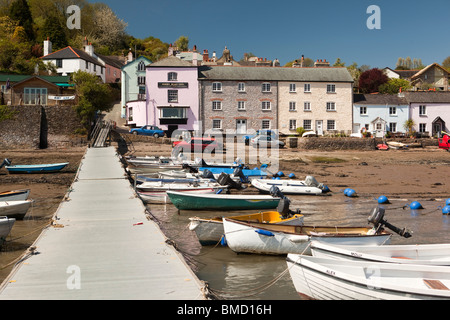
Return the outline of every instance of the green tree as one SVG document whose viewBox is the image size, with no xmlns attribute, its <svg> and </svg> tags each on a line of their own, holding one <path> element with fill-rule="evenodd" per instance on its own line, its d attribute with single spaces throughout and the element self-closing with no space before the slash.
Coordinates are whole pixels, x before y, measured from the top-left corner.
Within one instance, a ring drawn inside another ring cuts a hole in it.
<svg viewBox="0 0 450 320">
<path fill-rule="evenodd" d="M 181 51 L 188 51 L 189 40 L 188 37 L 184 36 L 180 36 L 175 42 L 175 44 L 179 49 Z"/>
<path fill-rule="evenodd" d="M 51 16 L 46 19 L 42 29 L 41 34 L 43 38 L 42 40 L 49 38 L 52 43 L 53 51 L 58 50 L 68 46 L 68 43 L 66 35 L 66 28 L 62 24 L 60 19 L 56 16 Z"/>
<path fill-rule="evenodd" d="M 76 93 L 79 99 L 78 103 L 74 108 L 81 120 L 81 124 L 87 129 L 89 130 L 97 112 L 110 111 L 113 106 L 112 90 L 109 85 L 102 83 L 98 77 L 89 73 L 81 71 L 78 71 L 73 74 L 73 82 L 76 86 Z"/>
<path fill-rule="evenodd" d="M 345 67 L 345 62 L 341 61 L 341 59 L 339 58 L 337 58 L 333 66 L 334 67 Z"/>
<path fill-rule="evenodd" d="M 35 38 L 33 27 L 33 21 L 31 13 L 30 8 L 26 0 L 15 0 L 11 5 L 9 12 L 9 17 L 14 20 L 18 22 L 18 25 L 24 28 L 26 34 L 29 41 L 33 41 Z"/>
<path fill-rule="evenodd" d="M 388 81 L 388 82 L 383 84 L 379 86 L 379 92 L 385 94 L 396 94 L 400 92 L 400 88 L 401 88 L 403 92 L 411 88 L 410 82 L 404 79 L 397 79 L 393 78 Z"/>
</svg>

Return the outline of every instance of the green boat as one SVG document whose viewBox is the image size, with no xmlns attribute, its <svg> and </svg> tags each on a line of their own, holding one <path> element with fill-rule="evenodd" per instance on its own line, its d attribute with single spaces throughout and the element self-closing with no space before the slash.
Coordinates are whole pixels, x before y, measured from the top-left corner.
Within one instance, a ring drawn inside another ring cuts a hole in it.
<svg viewBox="0 0 450 320">
<path fill-rule="evenodd" d="M 171 191 L 167 191 L 167 194 L 173 204 L 180 210 L 242 210 L 265 209 L 273 209 L 277 207 L 281 199 L 280 197 L 274 197 L 270 195 L 240 195 L 218 194 L 199 194 Z"/>
</svg>

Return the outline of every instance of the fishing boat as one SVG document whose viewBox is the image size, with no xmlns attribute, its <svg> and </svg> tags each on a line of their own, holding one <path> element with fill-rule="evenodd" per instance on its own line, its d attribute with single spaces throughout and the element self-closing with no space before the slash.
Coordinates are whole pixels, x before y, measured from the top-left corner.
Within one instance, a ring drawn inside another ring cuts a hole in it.
<svg viewBox="0 0 450 320">
<path fill-rule="evenodd" d="M 251 184 L 261 192 L 265 193 L 269 193 L 271 188 L 274 186 L 278 187 L 283 194 L 287 194 L 316 195 L 323 194 L 330 191 L 328 187 L 322 184 L 318 183 L 316 179 L 312 176 L 308 176 L 305 180 L 282 180 L 260 179 L 252 179 Z"/>
<path fill-rule="evenodd" d="M 57 163 L 53 164 L 47 164 L 25 165 L 13 165 L 5 166 L 9 173 L 53 173 L 58 172 L 65 168 L 69 163 Z"/>
<path fill-rule="evenodd" d="M 209 219 L 204 219 L 197 217 L 190 218 L 189 229 L 195 232 L 199 241 L 202 246 L 217 244 L 222 238 L 224 234 L 223 222 L 222 217 L 217 217 Z M 279 212 L 273 211 L 269 211 L 267 212 L 262 212 L 228 217 L 231 219 L 242 221 L 253 221 L 263 223 L 294 225 L 303 225 L 303 215 L 299 214 L 295 214 L 285 218 Z"/>
<path fill-rule="evenodd" d="M 27 200 L 23 201 L 1 201 L 0 204 L 0 216 L 6 216 L 9 218 L 13 218 L 17 220 L 23 220 L 29 209 L 34 201 L 32 200 Z"/>
<path fill-rule="evenodd" d="M 9 218 L 6 216 L 0 216 L 0 246 L 3 244 L 6 238 L 10 233 L 13 226 L 16 220 L 13 218 Z"/>
<path fill-rule="evenodd" d="M 220 190 L 227 190 L 227 186 L 222 186 L 214 182 L 200 183 L 165 183 L 161 182 L 146 182 L 136 186 L 136 190 L 138 194 L 145 203 L 171 203 L 167 193 L 169 191 L 175 191 L 191 193 L 216 193 Z"/>
<path fill-rule="evenodd" d="M 390 243 L 391 233 L 381 230 L 375 231 L 374 228 L 362 227 L 328 227 L 278 225 L 238 221 L 227 218 L 223 218 L 224 230 L 227 243 L 231 250 L 237 253 L 250 253 L 276 255 L 282 255 L 290 253 L 311 254 L 310 243 L 312 240 L 316 240 L 334 244 L 342 244 L 381 245 Z"/>
<path fill-rule="evenodd" d="M 3 201 L 20 201 L 27 200 L 29 196 L 30 192 L 30 190 L 29 189 L 26 189 L 22 190 L 16 190 L 1 192 L 0 195 L 0 202 Z"/>
<path fill-rule="evenodd" d="M 329 259 L 293 254 L 287 254 L 287 264 L 295 289 L 301 296 L 319 300 L 369 300 L 373 299 L 382 300 L 397 300 L 408 299 L 437 300 L 450 299 L 450 268 L 442 266 L 437 266 L 410 264 L 379 263 L 371 261 L 353 261 Z"/>
<path fill-rule="evenodd" d="M 347 260 L 355 260 L 371 262 L 409 264 L 432 265 L 450 266 L 450 244 L 431 244 L 409 245 L 395 245 L 373 246 L 348 246 L 332 245 L 313 241 L 311 245 L 312 256 L 330 259 Z"/>
<path fill-rule="evenodd" d="M 213 175 L 215 179 L 218 179 L 222 173 L 227 174 L 233 177 L 241 177 L 247 180 L 258 179 L 263 179 L 269 175 L 266 171 L 258 169 L 249 169 L 235 168 L 213 167 L 201 167 L 197 170 L 202 174 L 206 169 Z"/>
<path fill-rule="evenodd" d="M 268 195 L 252 195 L 230 194 L 198 194 L 172 191 L 168 191 L 167 193 L 172 203 L 180 210 L 219 210 L 223 211 L 232 210 L 247 210 L 268 209 L 272 209 L 277 207 L 281 199 L 281 198 Z"/>
</svg>

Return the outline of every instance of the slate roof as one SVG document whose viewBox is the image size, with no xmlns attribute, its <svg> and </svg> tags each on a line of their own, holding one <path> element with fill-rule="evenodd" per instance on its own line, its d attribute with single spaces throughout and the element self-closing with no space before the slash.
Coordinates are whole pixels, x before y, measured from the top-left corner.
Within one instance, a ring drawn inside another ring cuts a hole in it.
<svg viewBox="0 0 450 320">
<path fill-rule="evenodd" d="M 346 68 L 336 68 L 328 67 L 324 68 L 314 67 L 309 68 L 267 67 L 242 67 L 220 66 L 212 66 L 206 67 L 199 67 L 199 80 L 223 80 L 240 81 L 238 80 L 248 81 L 252 80 L 259 81 L 285 81 L 308 82 L 344 82 L 353 83 L 353 79 Z"/>
<path fill-rule="evenodd" d="M 450 105 L 450 92 L 448 91 L 441 91 L 433 92 L 435 91 L 432 91 L 428 92 L 404 92 L 406 100 L 410 103 L 449 103 Z"/>
<path fill-rule="evenodd" d="M 84 51 L 79 49 L 69 46 L 67 47 L 44 56 L 40 58 L 44 60 L 63 59 L 82 59 L 97 65 L 102 66 L 102 64 L 97 60 Z"/>
<path fill-rule="evenodd" d="M 105 62 L 105 63 L 118 69 L 120 69 L 124 66 L 124 62 L 119 59 L 119 58 L 112 56 L 103 56 L 105 55 L 96 54 L 99 58 Z"/>
<path fill-rule="evenodd" d="M 354 104 L 363 105 L 408 105 L 408 101 L 404 98 L 397 96 L 399 95 L 383 94 L 354 94 Z"/>
<path fill-rule="evenodd" d="M 0 74 L 0 82 L 6 82 L 9 78 L 9 80 L 11 84 L 19 82 L 30 78 L 34 76 L 32 75 L 26 75 L 6 74 Z M 39 75 L 38 77 L 52 83 L 56 84 L 60 83 L 63 84 L 69 83 L 70 79 L 70 76 L 49 76 Z"/>
<path fill-rule="evenodd" d="M 153 63 L 152 64 L 147 66 L 147 68 L 160 67 L 184 67 L 197 68 L 192 63 L 182 60 L 174 56 L 170 56 L 168 57 Z"/>
</svg>

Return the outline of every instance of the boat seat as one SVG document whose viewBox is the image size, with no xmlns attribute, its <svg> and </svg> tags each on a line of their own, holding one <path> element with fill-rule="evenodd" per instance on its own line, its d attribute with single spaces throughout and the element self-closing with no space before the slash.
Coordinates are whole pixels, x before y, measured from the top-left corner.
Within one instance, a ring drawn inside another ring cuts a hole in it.
<svg viewBox="0 0 450 320">
<path fill-rule="evenodd" d="M 450 290 L 439 280 L 433 280 L 423 279 L 423 281 L 427 286 L 427 287 L 431 289 L 442 290 Z"/>
</svg>

